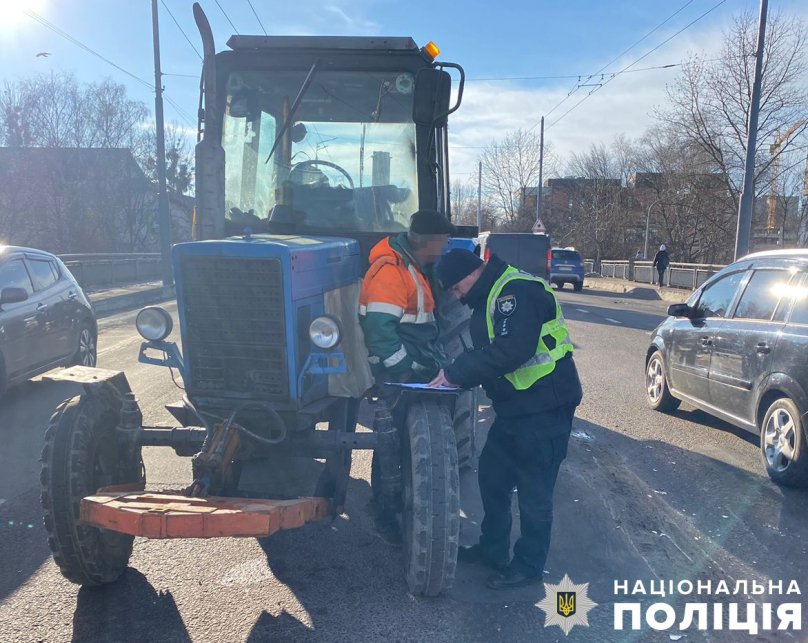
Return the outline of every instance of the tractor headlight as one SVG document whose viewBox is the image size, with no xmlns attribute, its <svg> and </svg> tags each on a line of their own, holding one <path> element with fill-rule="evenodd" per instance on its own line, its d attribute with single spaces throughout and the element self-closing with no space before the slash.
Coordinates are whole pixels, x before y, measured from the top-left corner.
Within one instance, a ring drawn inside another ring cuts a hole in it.
<svg viewBox="0 0 808 643">
<path fill-rule="evenodd" d="M 335 319 L 327 316 L 321 316 L 314 319 L 311 323 L 309 329 L 309 335 L 313 344 L 319 348 L 324 349 L 330 349 L 337 345 L 340 340 L 340 329 Z"/>
<path fill-rule="evenodd" d="M 144 339 L 152 341 L 159 341 L 165 339 L 171 332 L 173 328 L 173 320 L 169 313 L 161 307 L 152 306 L 141 309 L 136 318 L 136 327 L 139 333 Z"/>
</svg>

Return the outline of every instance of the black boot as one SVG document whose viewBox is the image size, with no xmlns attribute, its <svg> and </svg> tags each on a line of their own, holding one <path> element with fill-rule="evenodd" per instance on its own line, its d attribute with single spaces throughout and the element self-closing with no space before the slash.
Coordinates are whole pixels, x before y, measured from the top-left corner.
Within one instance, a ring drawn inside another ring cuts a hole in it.
<svg viewBox="0 0 808 643">
<path fill-rule="evenodd" d="M 510 564 L 504 571 L 491 575 L 486 582 L 487 586 L 492 589 L 501 589 L 518 588 L 541 583 L 542 579 L 541 573 L 528 571 L 521 566 Z"/>
<path fill-rule="evenodd" d="M 484 565 L 498 572 L 504 572 L 508 566 L 507 558 L 498 559 L 492 556 L 479 544 L 469 546 L 460 546 L 458 549 L 458 561 L 464 563 Z"/>
</svg>

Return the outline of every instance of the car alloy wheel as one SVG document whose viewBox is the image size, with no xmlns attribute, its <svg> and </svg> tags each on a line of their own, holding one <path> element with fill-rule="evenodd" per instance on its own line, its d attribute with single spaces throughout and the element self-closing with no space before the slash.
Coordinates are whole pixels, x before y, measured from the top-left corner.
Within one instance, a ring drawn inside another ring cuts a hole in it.
<svg viewBox="0 0 808 643">
<path fill-rule="evenodd" d="M 79 340 L 79 357 L 81 365 L 90 367 L 94 367 L 96 364 L 96 350 L 95 341 L 92 333 L 89 328 L 83 328 L 80 333 Z"/>
<path fill-rule="evenodd" d="M 652 357 L 647 366 L 646 379 L 646 387 L 648 396 L 652 403 L 657 404 L 662 396 L 665 385 L 665 378 L 661 361 L 655 357 Z"/>
<path fill-rule="evenodd" d="M 783 472 L 788 468 L 794 457 L 796 441 L 797 424 L 787 409 L 778 408 L 770 416 L 764 428 L 763 440 L 765 457 L 770 468 L 777 472 Z"/>
</svg>

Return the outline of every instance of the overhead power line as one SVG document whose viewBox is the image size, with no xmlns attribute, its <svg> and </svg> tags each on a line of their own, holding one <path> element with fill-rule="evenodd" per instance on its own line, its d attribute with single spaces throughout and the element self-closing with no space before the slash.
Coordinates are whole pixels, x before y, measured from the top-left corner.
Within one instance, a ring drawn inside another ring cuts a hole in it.
<svg viewBox="0 0 808 643">
<path fill-rule="evenodd" d="M 589 74 L 584 73 L 580 74 L 537 76 L 506 76 L 466 78 L 465 82 L 490 81 L 513 81 L 536 80 L 573 79 L 594 78 L 599 75 L 602 79 L 623 73 L 631 73 L 670 68 L 681 65 L 681 63 L 670 64 L 654 66 L 620 72 L 604 73 L 597 72 Z M 459 82 L 459 81 L 453 78 L 453 82 Z"/>
<path fill-rule="evenodd" d="M 247 0 L 248 3 L 259 24 L 265 35 L 268 35 L 266 30 L 251 1 L 252 0 Z"/>
<path fill-rule="evenodd" d="M 164 1 L 165 0 L 160 0 L 162 5 L 186 40 L 191 47 L 199 58 L 201 61 L 203 58 L 202 56 L 196 47 L 182 28 L 177 20 L 169 8 Z"/>
<path fill-rule="evenodd" d="M 23 13 L 38 23 L 52 31 L 61 37 L 102 61 L 113 67 L 146 87 L 152 91 L 156 91 L 154 85 L 124 68 L 120 66 L 75 38 L 54 24 L 32 10 L 26 9 Z M 188 122 L 192 127 L 196 127 L 195 120 L 164 93 L 165 100 L 171 104 L 180 116 Z"/>
<path fill-rule="evenodd" d="M 219 8 L 233 29 L 236 35 L 239 35 L 239 33 L 235 26 L 226 12 L 220 3 L 219 0 L 215 0 L 216 3 Z"/>
<path fill-rule="evenodd" d="M 584 85 L 595 76 L 607 68 L 617 60 L 667 23 L 693 2 L 693 0 L 688 0 L 684 4 L 648 32 L 641 38 L 616 57 L 610 61 L 594 74 L 588 76 L 586 80 L 582 83 L 580 81 L 557 103 L 549 111 L 544 114 L 545 119 L 553 113 Z M 538 121 L 528 130 L 531 131 L 537 127 L 539 123 Z M 623 73 L 627 68 L 616 73 Z"/>
<path fill-rule="evenodd" d="M 125 74 L 136 81 L 153 90 L 154 90 L 154 85 L 123 68 L 89 47 L 32 10 L 26 9 L 23 13 L 29 17 L 52 31 L 63 38 Z"/>
<path fill-rule="evenodd" d="M 618 72 L 619 74 L 624 72 L 669 42 L 677 36 L 701 20 L 727 1 L 725 0 L 720 1 L 675 33 Z M 591 96 L 612 81 L 617 75 L 617 74 L 592 90 L 577 103 L 574 105 L 549 125 L 547 129 L 553 126 L 583 103 Z"/>
</svg>

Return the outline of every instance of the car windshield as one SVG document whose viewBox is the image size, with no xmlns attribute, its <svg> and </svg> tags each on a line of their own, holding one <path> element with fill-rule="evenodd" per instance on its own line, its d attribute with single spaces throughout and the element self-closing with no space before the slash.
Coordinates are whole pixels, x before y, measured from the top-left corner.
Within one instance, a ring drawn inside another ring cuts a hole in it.
<svg viewBox="0 0 808 643">
<path fill-rule="evenodd" d="M 303 230 L 330 230 L 394 232 L 406 229 L 411 215 L 417 208 L 417 184 L 414 125 L 412 115 L 414 78 L 407 72 L 322 71 L 315 69 L 295 111 L 291 111 L 309 71 L 236 72 L 229 75 L 223 131 L 223 145 L 226 157 L 226 216 L 232 223 L 264 227 L 267 223 Z M 290 124 L 286 132 L 281 131 L 288 118 Z M 269 156 L 277 138 L 279 143 Z"/>
</svg>

